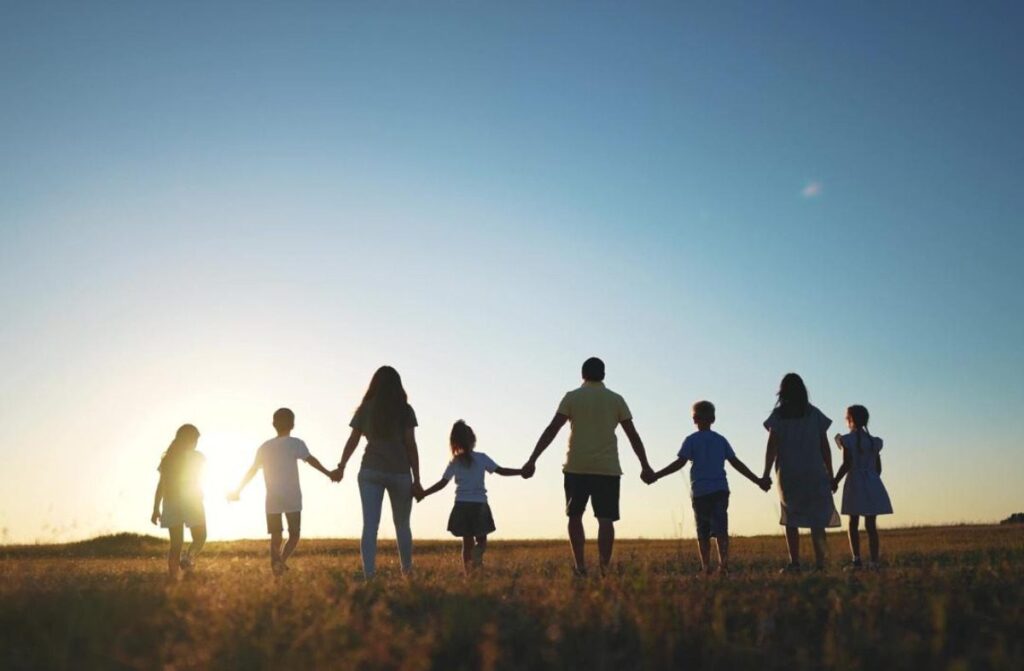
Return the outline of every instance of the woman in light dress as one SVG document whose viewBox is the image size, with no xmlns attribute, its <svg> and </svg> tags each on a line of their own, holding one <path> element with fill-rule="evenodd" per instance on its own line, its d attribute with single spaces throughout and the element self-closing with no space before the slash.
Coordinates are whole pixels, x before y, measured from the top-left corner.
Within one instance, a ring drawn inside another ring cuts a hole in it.
<svg viewBox="0 0 1024 671">
<path fill-rule="evenodd" d="M 763 477 L 767 478 L 774 465 L 781 505 L 780 525 L 784 525 L 790 561 L 782 572 L 797 572 L 801 570 L 799 528 L 811 529 L 817 570 L 825 569 L 825 527 L 839 527 L 840 521 L 832 499 L 833 466 L 826 432 L 832 421 L 809 402 L 808 393 L 801 376 L 790 372 L 781 381 L 775 408 L 764 424 L 769 433 Z"/>
<path fill-rule="evenodd" d="M 876 523 L 876 515 L 892 514 L 893 510 L 889 496 L 880 478 L 881 470 L 880 452 L 883 444 L 882 439 L 871 435 L 867 428 L 869 417 L 868 409 L 861 405 L 852 405 L 847 410 L 846 419 L 850 432 L 845 435 L 836 434 L 835 441 L 843 456 L 843 461 L 833 481 L 833 491 L 837 490 L 840 481 L 846 476 L 842 500 L 842 514 L 850 516 L 848 530 L 852 561 L 850 568 L 856 570 L 862 568 L 859 533 L 859 517 L 864 516 L 869 540 L 870 558 L 868 569 L 878 568 L 879 554 L 879 539 Z"/>
</svg>

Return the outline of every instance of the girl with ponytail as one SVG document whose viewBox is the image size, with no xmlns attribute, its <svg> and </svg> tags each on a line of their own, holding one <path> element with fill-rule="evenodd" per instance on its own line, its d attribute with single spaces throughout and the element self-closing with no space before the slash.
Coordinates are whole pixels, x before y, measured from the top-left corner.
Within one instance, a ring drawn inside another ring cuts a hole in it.
<svg viewBox="0 0 1024 671">
<path fill-rule="evenodd" d="M 846 418 L 850 433 L 844 435 L 836 434 L 835 439 L 837 446 L 843 453 L 843 462 L 833 481 L 833 491 L 837 490 L 841 480 L 846 476 L 841 512 L 849 517 L 849 540 L 852 556 L 851 570 L 858 570 L 863 567 L 860 550 L 859 527 L 860 516 L 864 516 L 869 539 L 870 559 L 868 568 L 877 569 L 879 560 L 879 539 L 875 516 L 893 513 L 889 496 L 880 478 L 881 470 L 880 452 L 883 444 L 882 439 L 871 435 L 868 430 L 869 412 L 863 405 L 852 405 L 847 408 Z"/>
</svg>

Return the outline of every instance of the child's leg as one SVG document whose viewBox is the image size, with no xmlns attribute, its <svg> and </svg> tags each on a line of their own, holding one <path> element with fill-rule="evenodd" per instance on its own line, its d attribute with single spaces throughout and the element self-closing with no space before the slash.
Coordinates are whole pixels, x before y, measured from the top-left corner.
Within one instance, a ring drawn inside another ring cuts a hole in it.
<svg viewBox="0 0 1024 671">
<path fill-rule="evenodd" d="M 570 544 L 574 559 L 576 570 L 585 572 L 586 568 L 584 551 L 585 545 L 585 533 L 582 521 L 582 514 L 580 515 L 571 515 L 568 519 L 568 533 Z"/>
<path fill-rule="evenodd" d="M 615 535 L 614 520 L 599 518 L 598 544 L 600 564 L 602 572 L 609 566 L 612 557 Z"/>
<path fill-rule="evenodd" d="M 715 537 L 718 552 L 720 567 L 724 570 L 728 570 L 728 560 L 729 538 L 728 533 L 723 533 Z"/>
<path fill-rule="evenodd" d="M 207 530 L 205 525 L 190 527 L 190 533 L 192 541 L 187 552 L 187 557 L 191 560 L 199 555 L 203 548 L 207 539 Z"/>
<path fill-rule="evenodd" d="M 283 549 L 281 556 L 281 561 L 285 563 L 295 550 L 300 538 L 301 512 L 287 513 L 286 517 L 288 524 L 289 537 Z"/>
<path fill-rule="evenodd" d="M 467 574 L 470 573 L 474 546 L 474 540 L 473 536 L 464 536 L 462 539 L 462 557 L 464 566 L 464 570 Z"/>
<path fill-rule="evenodd" d="M 788 550 L 790 560 L 790 564 L 798 566 L 800 563 L 800 546 L 799 529 L 796 527 L 787 526 L 785 530 Z"/>
<path fill-rule="evenodd" d="M 710 571 L 710 537 L 698 537 L 698 548 L 702 571 Z"/>
<path fill-rule="evenodd" d="M 169 527 L 170 545 L 168 557 L 168 566 L 169 576 L 173 579 L 177 577 L 180 567 L 180 557 L 183 544 L 184 534 L 183 524 Z"/>
<path fill-rule="evenodd" d="M 861 555 L 860 550 L 859 527 L 859 515 L 849 515 L 849 522 L 848 531 L 849 543 L 852 557 L 855 561 L 860 560 Z"/>
<path fill-rule="evenodd" d="M 822 570 L 825 566 L 826 556 L 826 536 L 824 528 L 812 528 L 811 532 L 815 555 L 817 568 Z"/>
<path fill-rule="evenodd" d="M 872 563 L 877 563 L 879 560 L 879 537 L 876 524 L 876 516 L 869 515 L 865 517 L 865 524 L 869 539 L 869 549 Z"/>
<path fill-rule="evenodd" d="M 475 545 L 472 558 L 474 567 L 477 568 L 482 567 L 484 554 L 487 546 L 487 535 L 475 536 Z"/>
<path fill-rule="evenodd" d="M 282 541 L 282 531 L 278 530 L 271 531 L 270 546 L 270 557 L 272 565 L 275 568 L 281 561 L 281 556 L 280 552 Z"/>
</svg>

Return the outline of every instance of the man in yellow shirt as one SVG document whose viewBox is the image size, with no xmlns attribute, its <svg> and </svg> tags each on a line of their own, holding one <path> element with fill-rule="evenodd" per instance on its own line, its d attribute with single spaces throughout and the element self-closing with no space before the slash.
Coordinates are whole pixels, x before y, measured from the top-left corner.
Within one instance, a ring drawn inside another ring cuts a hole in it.
<svg viewBox="0 0 1024 671">
<path fill-rule="evenodd" d="M 582 368 L 583 386 L 565 394 L 553 419 L 541 435 L 533 452 L 522 469 L 524 477 L 533 477 L 538 456 L 549 446 L 566 422 L 570 423 L 571 430 L 566 461 L 563 467 L 569 538 L 574 557 L 576 575 L 586 575 L 584 552 L 585 538 L 582 517 L 589 499 L 599 524 L 598 546 L 602 573 L 606 569 L 611 559 L 614 542 L 614 522 L 619 519 L 619 499 L 621 471 L 615 430 L 621 424 L 642 467 L 641 477 L 645 482 L 653 476 L 642 442 L 634 426 L 629 409 L 622 396 L 604 387 L 605 365 L 600 359 L 593 357 L 584 362 Z"/>
</svg>

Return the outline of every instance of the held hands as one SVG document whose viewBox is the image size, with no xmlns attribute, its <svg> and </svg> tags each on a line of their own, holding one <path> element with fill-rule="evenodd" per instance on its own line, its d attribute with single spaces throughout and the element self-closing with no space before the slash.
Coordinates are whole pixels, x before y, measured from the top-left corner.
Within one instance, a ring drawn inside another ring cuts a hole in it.
<svg viewBox="0 0 1024 671">
<path fill-rule="evenodd" d="M 836 493 L 838 489 L 839 485 L 839 480 L 835 478 L 833 478 L 831 484 L 831 489 L 832 493 Z"/>
<path fill-rule="evenodd" d="M 536 468 L 534 463 L 532 461 L 528 461 L 522 468 L 522 478 L 527 479 L 532 478 L 535 473 Z"/>
<path fill-rule="evenodd" d="M 420 482 L 418 481 L 413 481 L 411 488 L 411 492 L 413 496 L 416 500 L 418 502 L 422 501 L 426 494 Z"/>
<path fill-rule="evenodd" d="M 227 501 L 232 502 L 236 502 L 240 500 L 240 491 L 236 489 L 228 492 L 226 496 Z"/>
<path fill-rule="evenodd" d="M 343 478 L 344 472 L 344 467 L 339 465 L 338 467 L 329 473 L 329 477 L 332 482 L 336 483 L 340 482 Z"/>
<path fill-rule="evenodd" d="M 648 466 L 642 469 L 640 477 L 642 481 L 646 484 L 650 485 L 655 483 L 658 479 L 657 474 Z"/>
<path fill-rule="evenodd" d="M 158 510 L 154 509 L 152 513 L 151 519 L 151 523 L 155 525 L 157 525 L 159 521 L 160 517 L 160 513 Z"/>
<path fill-rule="evenodd" d="M 762 491 L 767 492 L 769 491 L 772 485 L 772 479 L 768 476 L 763 476 L 760 480 L 758 484 Z"/>
</svg>

